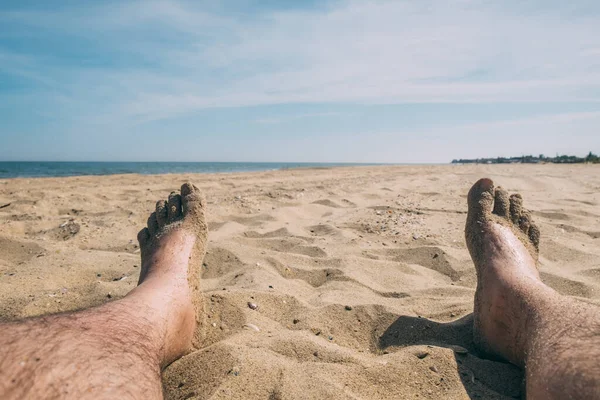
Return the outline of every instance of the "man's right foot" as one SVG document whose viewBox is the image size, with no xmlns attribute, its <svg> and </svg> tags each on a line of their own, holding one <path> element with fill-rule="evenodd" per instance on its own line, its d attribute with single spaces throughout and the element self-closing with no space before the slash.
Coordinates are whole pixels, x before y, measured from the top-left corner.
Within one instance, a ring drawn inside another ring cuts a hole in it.
<svg viewBox="0 0 600 400">
<path fill-rule="evenodd" d="M 528 315 L 531 309 L 528 305 L 528 299 L 532 292 L 544 286 L 541 282 L 537 268 L 538 251 L 540 231 L 532 222 L 530 214 L 523 209 L 521 196 L 517 194 L 509 197 L 508 193 L 500 187 L 496 188 L 490 179 L 481 179 L 471 189 L 468 195 L 468 213 L 465 233 L 467 245 L 476 268 L 477 276 L 477 285 L 474 308 L 474 341 L 481 351 L 490 355 L 499 356 L 517 365 L 523 365 L 525 357 Z"/>
<path fill-rule="evenodd" d="M 162 351 L 161 362 L 163 366 L 180 357 L 198 343 L 193 343 L 196 326 L 202 310 L 200 303 L 200 271 L 205 252 L 207 240 L 207 228 L 204 202 L 198 188 L 186 182 L 181 188 L 181 194 L 172 192 L 167 201 L 159 201 L 156 205 L 156 209 L 148 219 L 147 227 L 141 230 L 138 235 L 141 252 L 141 268 L 138 287 L 131 293 L 143 298 L 144 307 L 149 307 L 151 315 L 159 318 L 164 335 L 158 343 Z"/>
</svg>

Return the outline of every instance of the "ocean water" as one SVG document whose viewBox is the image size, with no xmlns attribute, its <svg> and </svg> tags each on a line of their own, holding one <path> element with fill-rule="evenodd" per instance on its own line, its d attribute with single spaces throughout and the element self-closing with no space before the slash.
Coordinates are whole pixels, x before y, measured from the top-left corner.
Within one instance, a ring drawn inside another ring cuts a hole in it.
<svg viewBox="0 0 600 400">
<path fill-rule="evenodd" d="M 271 163 L 249 162 L 0 162 L 0 179 L 20 177 L 57 177 L 91 175 L 105 175 L 134 173 L 139 174 L 191 173 L 226 173 L 289 169 L 294 168 L 348 166 L 363 165 L 375 165 L 373 164 L 329 163 Z"/>
</svg>

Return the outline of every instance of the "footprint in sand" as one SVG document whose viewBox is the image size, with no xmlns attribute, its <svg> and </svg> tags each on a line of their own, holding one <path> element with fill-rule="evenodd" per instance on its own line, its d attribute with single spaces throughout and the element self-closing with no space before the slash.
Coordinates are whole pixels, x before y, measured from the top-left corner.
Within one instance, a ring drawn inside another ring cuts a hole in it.
<svg viewBox="0 0 600 400">
<path fill-rule="evenodd" d="M 319 287 L 330 281 L 346 281 L 351 280 L 339 269 L 330 268 L 324 269 L 317 269 L 307 270 L 286 266 L 273 258 L 268 258 L 267 260 L 271 266 L 273 266 L 282 277 L 288 279 L 300 279 L 315 287 Z"/>
<path fill-rule="evenodd" d="M 34 243 L 19 241 L 4 237 L 0 237 L 0 260 L 3 260 L 15 265 L 26 263 L 33 258 L 45 253 L 46 251 L 44 248 Z"/>
<path fill-rule="evenodd" d="M 275 220 L 275 218 L 267 214 L 261 214 L 254 216 L 250 217 L 234 216 L 230 216 L 229 220 L 233 221 L 245 226 L 250 227 L 258 227 L 262 226 L 266 222 L 270 222 Z"/>
<path fill-rule="evenodd" d="M 304 229 L 308 230 L 312 235 L 318 236 L 329 237 L 338 236 L 342 236 L 340 230 L 331 225 L 322 223 L 317 225 L 309 226 Z"/>
<path fill-rule="evenodd" d="M 324 200 L 318 200 L 311 203 L 321 205 L 328 207 L 335 208 L 341 208 L 342 206 L 336 203 L 331 200 L 327 199 L 322 199 Z"/>
<path fill-rule="evenodd" d="M 298 254 L 310 257 L 319 258 L 324 258 L 328 256 L 327 252 L 316 246 L 306 246 L 304 241 L 298 238 L 293 237 L 289 239 L 253 239 L 258 247 L 269 250 L 284 253 L 289 253 Z"/>
<path fill-rule="evenodd" d="M 257 238 L 270 238 L 289 237 L 293 236 L 289 231 L 287 228 L 281 228 L 274 231 L 267 232 L 263 234 L 253 231 L 244 232 L 244 236 L 250 238 L 256 239 Z"/>
</svg>

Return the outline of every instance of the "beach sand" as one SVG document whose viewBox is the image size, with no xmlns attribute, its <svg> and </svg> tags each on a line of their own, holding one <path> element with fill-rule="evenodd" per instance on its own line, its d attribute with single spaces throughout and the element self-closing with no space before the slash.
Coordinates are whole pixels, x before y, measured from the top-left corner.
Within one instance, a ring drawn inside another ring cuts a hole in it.
<svg viewBox="0 0 600 400">
<path fill-rule="evenodd" d="M 540 267 L 543 280 L 558 292 L 600 305 L 600 174 L 597 165 L 449 165 L 445 166 L 394 166 L 288 170 L 253 173 L 203 175 L 138 175 L 0 180 L 0 208 L 0 229 L 0 322 L 85 308 L 123 297 L 136 285 L 140 268 L 139 251 L 135 238 L 156 203 L 188 180 L 199 186 L 208 200 L 209 248 L 201 271 L 205 319 L 198 328 L 205 346 L 175 362 L 164 371 L 163 380 L 167 399 L 413 399 L 519 398 L 523 373 L 511 364 L 481 358 L 471 342 L 471 316 L 476 277 L 465 243 L 466 193 L 478 178 L 489 177 L 512 192 L 520 192 L 542 231 Z"/>
</svg>

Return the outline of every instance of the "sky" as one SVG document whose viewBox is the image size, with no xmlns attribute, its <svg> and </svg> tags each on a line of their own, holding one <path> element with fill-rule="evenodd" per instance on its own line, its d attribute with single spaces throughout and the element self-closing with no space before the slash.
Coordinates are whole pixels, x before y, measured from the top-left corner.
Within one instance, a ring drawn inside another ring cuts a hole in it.
<svg viewBox="0 0 600 400">
<path fill-rule="evenodd" d="M 596 0 L 434 0 L 206 1 L 22 1 L 0 3 L 0 160 L 61 161 L 251 161 L 405 163 L 446 163 L 453 159 L 504 156 L 600 153 L 600 2 Z"/>
</svg>

